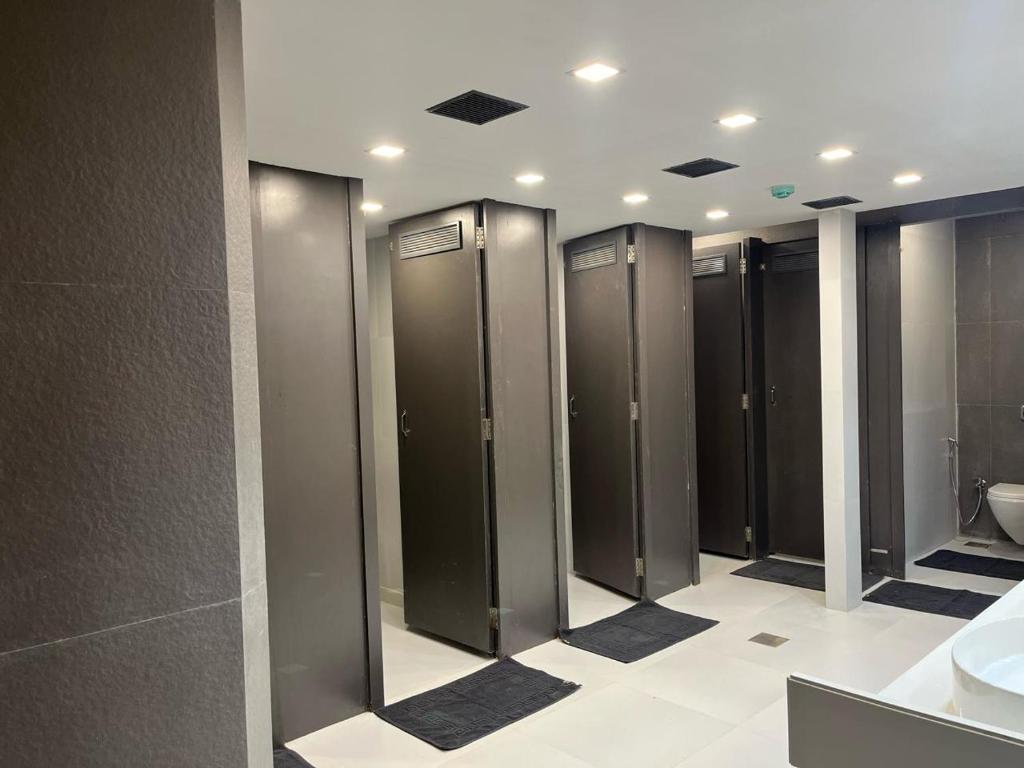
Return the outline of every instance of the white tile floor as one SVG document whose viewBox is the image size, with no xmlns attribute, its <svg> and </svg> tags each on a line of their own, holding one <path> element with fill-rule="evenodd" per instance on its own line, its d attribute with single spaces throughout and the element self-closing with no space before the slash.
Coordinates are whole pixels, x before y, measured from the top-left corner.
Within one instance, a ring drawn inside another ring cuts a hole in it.
<svg viewBox="0 0 1024 768">
<path fill-rule="evenodd" d="M 665 606 L 719 620 L 720 624 L 698 636 L 629 666 L 553 641 L 516 656 L 519 661 L 584 685 L 577 693 L 539 713 L 455 752 L 441 752 L 367 713 L 301 738 L 290 745 L 318 768 L 398 767 L 493 768 L 609 768 L 627 765 L 655 768 L 696 768 L 706 766 L 756 768 L 788 765 L 785 680 L 790 672 L 803 672 L 876 693 L 967 622 L 868 603 L 847 614 L 825 610 L 823 593 L 731 576 L 741 561 L 701 555 L 702 583 L 659 600 Z M 490 659 L 404 629 L 399 608 L 384 604 L 385 695 L 388 703 L 452 680 L 489 664 Z M 570 619 L 574 627 L 608 616 L 628 607 L 632 601 L 574 577 L 570 581 Z M 909 580 L 1003 594 L 1015 583 L 910 566 Z M 986 552 L 954 541 L 946 547 L 983 555 L 1024 558 L 1024 548 L 999 544 Z M 790 637 L 790 641 L 774 649 L 748 642 L 759 631 Z"/>
</svg>

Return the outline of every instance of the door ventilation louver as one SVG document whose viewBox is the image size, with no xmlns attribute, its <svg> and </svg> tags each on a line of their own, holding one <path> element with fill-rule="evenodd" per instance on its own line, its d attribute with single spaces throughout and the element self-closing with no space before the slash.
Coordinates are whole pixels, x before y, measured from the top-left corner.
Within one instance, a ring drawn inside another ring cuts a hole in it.
<svg viewBox="0 0 1024 768">
<path fill-rule="evenodd" d="M 592 249 L 576 252 L 571 255 L 570 268 L 572 272 L 576 272 L 611 265 L 617 262 L 616 243 L 610 243 Z"/>
<path fill-rule="evenodd" d="M 725 274 L 727 271 L 727 258 L 725 253 L 693 257 L 693 278 Z"/>
<path fill-rule="evenodd" d="M 863 201 L 850 196 L 845 195 L 821 199 L 803 203 L 803 205 L 814 209 L 819 210 L 848 205 L 859 203 Z"/>
<path fill-rule="evenodd" d="M 704 158 L 677 165 L 662 169 L 666 172 L 684 176 L 690 178 L 696 178 L 740 167 L 739 165 L 712 158 Z"/>
<path fill-rule="evenodd" d="M 527 109 L 528 105 L 523 104 L 474 90 L 472 90 L 433 106 L 425 110 L 431 113 L 478 125 L 482 125 L 502 117 Z"/>
<path fill-rule="evenodd" d="M 452 223 L 428 229 L 401 235 L 399 239 L 399 254 L 401 260 L 462 249 L 461 222 L 457 221 Z"/>
<path fill-rule="evenodd" d="M 811 252 L 809 253 L 799 253 L 774 256 L 772 262 L 772 271 L 777 273 L 805 271 L 818 269 L 818 254 Z"/>
</svg>

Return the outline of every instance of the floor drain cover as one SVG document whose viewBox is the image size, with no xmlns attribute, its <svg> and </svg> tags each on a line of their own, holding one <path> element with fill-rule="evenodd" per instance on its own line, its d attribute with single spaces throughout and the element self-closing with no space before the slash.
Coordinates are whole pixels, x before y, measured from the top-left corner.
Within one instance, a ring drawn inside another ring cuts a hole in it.
<svg viewBox="0 0 1024 768">
<path fill-rule="evenodd" d="M 763 632 L 749 638 L 749 641 L 771 647 L 777 647 L 789 641 L 789 638 Z"/>
<path fill-rule="evenodd" d="M 989 549 L 991 545 L 989 543 L 976 541 L 967 541 L 964 546 L 976 548 Z"/>
</svg>

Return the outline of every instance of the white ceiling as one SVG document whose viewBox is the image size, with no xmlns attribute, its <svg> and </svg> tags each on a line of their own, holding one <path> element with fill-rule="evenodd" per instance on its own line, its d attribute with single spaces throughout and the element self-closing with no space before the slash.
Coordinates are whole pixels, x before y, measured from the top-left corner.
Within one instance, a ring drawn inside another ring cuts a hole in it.
<svg viewBox="0 0 1024 768">
<path fill-rule="evenodd" d="M 250 156 L 255 160 L 365 179 L 366 197 L 384 203 L 383 212 L 367 216 L 370 235 L 384 233 L 387 221 L 454 203 L 487 197 L 557 209 L 560 240 L 629 221 L 692 229 L 700 235 L 812 218 L 801 202 L 845 193 L 861 199 L 860 210 L 1024 185 L 1024 0 L 510 0 L 242 0 Z M 472 88 L 531 105 L 530 109 L 480 127 L 426 113 L 424 109 Z M 664 173 L 663 167 L 708 156 L 738 163 L 740 168 L 694 181 Z M 567 75 L 569 69 L 598 59 L 624 72 L 604 83 L 590 84 Z M 740 110 L 763 117 L 755 126 L 729 131 L 712 120 Z M 391 161 L 369 156 L 365 149 L 385 141 L 409 148 L 405 157 Z M 825 163 L 815 153 L 833 145 L 847 145 L 858 153 L 849 160 Z M 917 186 L 895 187 L 891 176 L 910 169 L 926 176 Z M 794 182 L 797 194 L 784 202 L 770 198 L 768 186 Z M 526 189 L 511 178 L 524 170 L 543 173 L 547 181 Z M 629 207 L 620 197 L 631 190 L 649 193 L 649 203 Z M 711 223 L 703 214 L 716 206 L 731 211 L 729 219 Z"/>
</svg>

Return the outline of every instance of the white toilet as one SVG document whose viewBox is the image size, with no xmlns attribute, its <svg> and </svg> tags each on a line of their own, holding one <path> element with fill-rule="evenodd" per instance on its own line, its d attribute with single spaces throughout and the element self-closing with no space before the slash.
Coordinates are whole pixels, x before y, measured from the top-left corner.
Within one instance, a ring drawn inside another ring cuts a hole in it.
<svg viewBox="0 0 1024 768">
<path fill-rule="evenodd" d="M 996 519 L 1003 529 L 1017 544 L 1024 545 L 1024 484 L 999 483 L 989 488 L 987 494 L 987 498 L 991 509 Z"/>
</svg>

